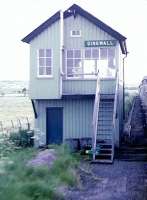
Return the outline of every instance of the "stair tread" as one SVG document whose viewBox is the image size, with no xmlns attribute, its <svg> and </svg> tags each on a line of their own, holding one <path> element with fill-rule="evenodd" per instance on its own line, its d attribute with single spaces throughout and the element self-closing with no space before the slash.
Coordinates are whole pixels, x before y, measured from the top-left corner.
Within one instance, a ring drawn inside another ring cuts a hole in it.
<svg viewBox="0 0 147 200">
<path fill-rule="evenodd" d="M 93 161 L 90 162 L 93 163 L 112 163 L 113 162 L 112 159 L 97 159 Z"/>
</svg>

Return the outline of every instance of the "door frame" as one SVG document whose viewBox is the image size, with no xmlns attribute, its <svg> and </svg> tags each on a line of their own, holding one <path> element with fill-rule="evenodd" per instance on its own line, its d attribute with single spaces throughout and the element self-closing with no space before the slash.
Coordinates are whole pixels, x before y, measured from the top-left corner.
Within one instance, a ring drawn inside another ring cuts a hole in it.
<svg viewBox="0 0 147 200">
<path fill-rule="evenodd" d="M 54 108 L 59 109 L 62 111 L 62 143 L 63 141 L 63 137 L 64 139 L 63 134 L 63 107 L 61 106 L 52 106 L 50 107 L 46 107 L 46 144 L 47 146 L 49 144 L 48 140 L 49 141 L 48 126 L 47 122 L 48 122 L 47 110 L 50 109 L 56 109 Z"/>
</svg>

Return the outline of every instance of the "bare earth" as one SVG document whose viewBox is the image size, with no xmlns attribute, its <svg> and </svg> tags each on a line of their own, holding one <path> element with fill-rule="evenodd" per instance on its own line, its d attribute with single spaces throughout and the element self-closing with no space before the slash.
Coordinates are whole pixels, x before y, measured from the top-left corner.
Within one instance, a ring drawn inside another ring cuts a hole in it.
<svg viewBox="0 0 147 200">
<path fill-rule="evenodd" d="M 78 187 L 70 190 L 66 192 L 65 199 L 68 200 L 147 200 L 147 162 L 131 162 L 114 160 L 116 161 L 112 164 L 93 164 L 89 165 L 89 171 L 91 171 L 91 173 L 84 172 L 84 170 L 79 171 L 82 181 L 82 187 L 80 188 Z"/>
</svg>

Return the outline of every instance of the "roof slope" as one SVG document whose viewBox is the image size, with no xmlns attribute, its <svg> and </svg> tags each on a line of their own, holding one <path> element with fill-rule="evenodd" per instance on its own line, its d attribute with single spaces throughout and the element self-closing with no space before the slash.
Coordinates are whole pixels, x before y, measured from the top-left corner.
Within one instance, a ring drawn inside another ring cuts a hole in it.
<svg viewBox="0 0 147 200">
<path fill-rule="evenodd" d="M 126 37 L 121 34 L 113 29 L 111 27 L 104 23 L 100 20 L 95 17 L 91 14 L 86 11 L 77 5 L 75 4 L 74 3 L 71 7 L 64 11 L 64 18 L 66 18 L 72 15 L 76 16 L 76 14 L 78 14 L 82 16 L 101 29 L 106 32 L 113 37 L 119 41 L 121 49 L 123 54 L 127 54 L 126 41 L 125 43 Z M 38 27 L 30 33 L 27 36 L 22 39 L 23 42 L 30 43 L 30 41 L 34 39 L 37 36 L 43 31 L 50 26 L 55 22 L 60 19 L 60 11 L 57 12 L 43 23 Z"/>
</svg>

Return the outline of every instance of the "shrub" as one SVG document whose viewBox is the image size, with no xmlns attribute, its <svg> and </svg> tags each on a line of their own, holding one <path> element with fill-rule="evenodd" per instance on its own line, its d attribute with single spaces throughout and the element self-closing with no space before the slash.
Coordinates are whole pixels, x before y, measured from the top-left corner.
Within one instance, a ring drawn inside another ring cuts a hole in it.
<svg viewBox="0 0 147 200">
<path fill-rule="evenodd" d="M 17 132 L 13 132 L 11 133 L 9 138 L 11 142 L 12 141 L 16 146 L 26 147 L 30 147 L 33 146 L 33 141 L 32 137 L 34 136 L 34 132 L 32 131 L 25 130 L 21 130 Z"/>
</svg>

